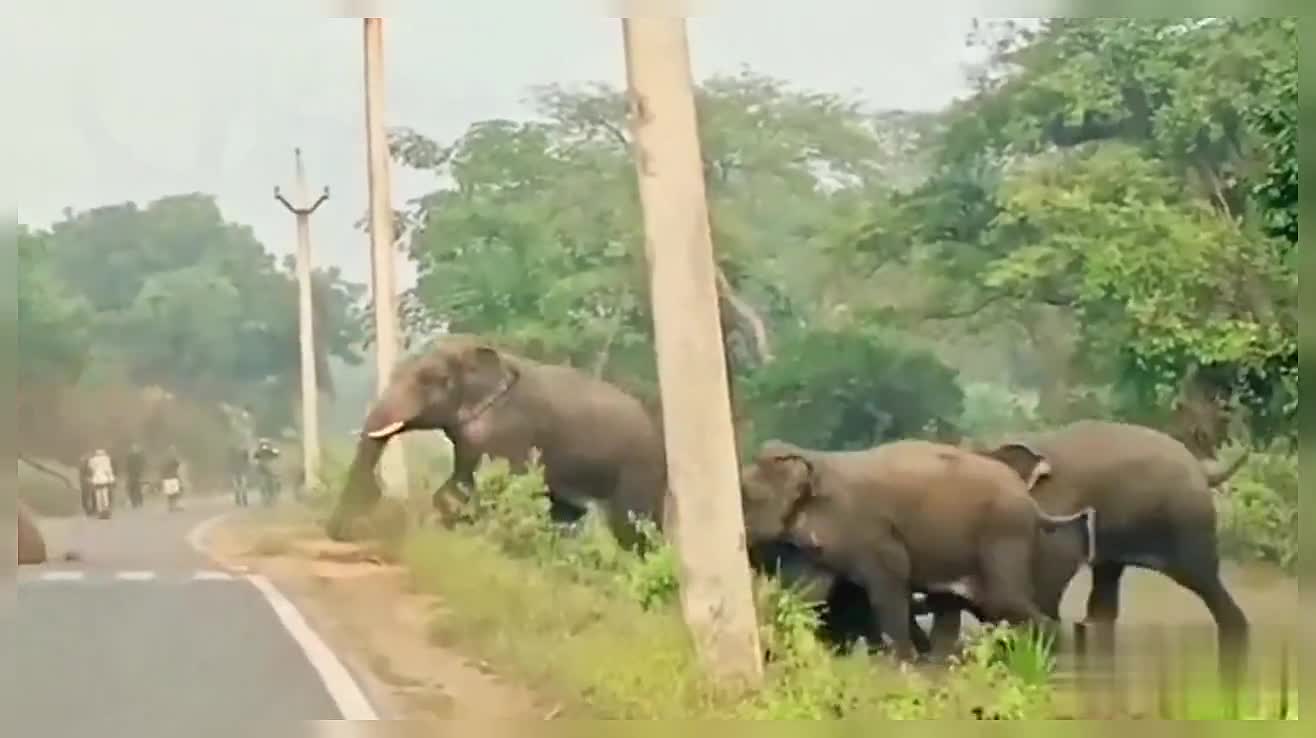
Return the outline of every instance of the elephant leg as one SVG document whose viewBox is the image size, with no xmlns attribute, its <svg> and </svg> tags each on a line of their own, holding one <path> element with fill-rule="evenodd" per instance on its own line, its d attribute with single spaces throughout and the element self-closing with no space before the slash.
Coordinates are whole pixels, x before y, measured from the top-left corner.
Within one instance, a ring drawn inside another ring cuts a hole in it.
<svg viewBox="0 0 1316 738">
<path fill-rule="evenodd" d="M 857 578 L 866 591 L 874 617 L 870 618 L 873 644 L 880 644 L 883 631 L 890 638 L 896 657 L 910 662 L 918 657 L 918 650 L 912 639 L 911 627 L 917 627 L 912 614 L 909 577 L 909 554 L 897 544 L 889 540 L 876 557 L 861 564 Z"/>
<path fill-rule="evenodd" d="M 1118 562 L 1101 562 L 1092 565 L 1092 583 L 1087 605 L 1086 623 L 1091 629 L 1095 642 L 1097 652 L 1107 660 L 1114 658 L 1115 644 L 1114 625 L 1120 609 L 1120 581 L 1126 565 Z"/>
<path fill-rule="evenodd" d="M 935 658 L 943 658 L 953 653 L 957 647 L 962 625 L 962 611 L 957 607 L 949 607 L 936 610 L 933 614 L 933 625 L 929 650 Z"/>
<path fill-rule="evenodd" d="M 474 466 L 457 459 L 454 465 L 454 470 L 449 479 L 432 494 L 432 505 L 439 523 L 446 527 L 450 527 L 460 519 L 470 500 L 467 493 L 463 492 L 463 487 L 472 488 L 474 484 Z"/>
<path fill-rule="evenodd" d="M 1087 604 L 1087 621 L 1096 624 L 1112 624 L 1117 619 L 1120 605 L 1120 581 L 1125 568 L 1124 563 L 1112 562 L 1103 562 L 1092 565 L 1092 585 Z"/>
<path fill-rule="evenodd" d="M 980 608 L 991 621 L 1003 620 L 1012 625 L 1030 624 L 1040 629 L 1055 633 L 1057 623 L 1039 608 L 1035 600 L 1032 586 L 1032 542 L 1026 538 L 1009 537 L 992 542 L 984 548 L 982 589 L 976 598 L 980 604 Z"/>
<path fill-rule="evenodd" d="M 1249 622 L 1246 616 L 1220 579 L 1218 561 L 1214 555 L 1195 566 L 1178 566 L 1165 573 L 1175 581 L 1198 596 L 1206 606 L 1217 624 L 1219 669 L 1225 684 L 1236 694 L 1236 688 L 1246 667 L 1247 659 Z"/>
</svg>

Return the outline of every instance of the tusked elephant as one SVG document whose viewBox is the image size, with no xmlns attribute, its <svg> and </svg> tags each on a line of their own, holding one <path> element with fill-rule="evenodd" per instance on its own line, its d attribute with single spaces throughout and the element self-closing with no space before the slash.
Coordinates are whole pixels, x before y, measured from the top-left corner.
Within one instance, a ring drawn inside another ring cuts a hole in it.
<svg viewBox="0 0 1316 738">
<path fill-rule="evenodd" d="M 32 516 L 24 503 L 17 501 L 16 506 L 17 528 L 17 565 L 34 565 L 46 563 L 48 554 L 45 542 Z"/>
<path fill-rule="evenodd" d="M 1133 424 L 1084 420 L 1047 432 L 1021 438 L 978 452 L 1006 463 L 1028 482 L 1032 496 L 1047 510 L 1058 515 L 1089 508 L 1096 510 L 1095 541 L 1097 553 L 1092 563 L 1092 587 L 1087 606 L 1087 620 L 1095 624 L 1111 624 L 1118 616 L 1120 578 L 1127 565 L 1160 571 L 1201 598 L 1217 623 L 1223 665 L 1228 666 L 1245 651 L 1248 620 L 1222 582 L 1219 571 L 1216 512 L 1211 490 L 1231 477 L 1249 456 L 1246 451 L 1223 469 L 1209 468 L 1176 439 L 1157 430 Z M 1054 560 L 1044 610 L 1057 611 L 1062 594 L 1081 563 L 1071 557 L 1068 561 Z"/>
<path fill-rule="evenodd" d="M 916 649 L 910 629 L 912 593 L 919 591 L 963 597 L 984 619 L 1054 625 L 1034 603 L 1032 573 L 1036 543 L 1042 532 L 1076 527 L 1089 543 L 1093 512 L 1086 510 L 1063 516 L 1047 515 L 1029 495 L 1023 480 L 1004 464 L 953 446 L 918 440 L 895 441 L 862 451 L 831 452 L 801 448 L 775 439 L 762 444 L 754 461 L 743 467 L 741 484 L 747 536 L 750 546 L 776 540 L 799 547 L 827 570 L 863 586 L 876 619 L 869 640 L 876 644 L 885 632 L 900 658 L 912 657 Z"/>
<path fill-rule="evenodd" d="M 373 473 L 385 443 L 400 433 L 418 430 L 444 431 L 454 446 L 453 476 L 434 494 L 434 505 L 440 508 L 448 497 L 458 493 L 458 484 L 470 485 L 482 455 L 506 458 L 515 470 L 523 470 L 533 447 L 540 451 L 555 520 L 579 519 L 592 501 L 601 508 L 614 535 L 626 546 L 638 540 L 630 515 L 649 518 L 662 527 L 667 493 L 664 442 L 657 426 L 638 400 L 615 386 L 568 366 L 544 364 L 502 350 L 472 335 L 450 335 L 439 340 L 429 351 L 398 364 L 387 387 L 368 412 L 347 483 L 328 528 L 330 537 L 343 537 L 347 518 L 372 505 L 380 495 Z"/>
</svg>

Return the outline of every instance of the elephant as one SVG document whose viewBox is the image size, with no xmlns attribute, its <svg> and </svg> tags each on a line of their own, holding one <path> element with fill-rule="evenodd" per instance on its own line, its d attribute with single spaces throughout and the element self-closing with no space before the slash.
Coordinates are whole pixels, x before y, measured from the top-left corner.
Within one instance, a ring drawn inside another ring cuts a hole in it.
<svg viewBox="0 0 1316 738">
<path fill-rule="evenodd" d="M 398 364 L 387 387 L 367 413 L 348 480 L 328 529 L 330 537 L 343 537 L 347 517 L 373 504 L 380 496 L 373 472 L 386 442 L 400 433 L 419 430 L 442 430 L 452 442 L 454 454 L 453 476 L 432 496 L 437 509 L 460 492 L 459 485 L 473 485 L 475 469 L 484 455 L 506 458 L 515 470 L 524 470 L 533 448 L 540 452 L 555 521 L 579 520 L 591 503 L 599 506 L 617 540 L 628 547 L 639 542 L 632 516 L 649 518 L 664 529 L 663 512 L 669 508 L 664 441 L 658 426 L 638 400 L 614 385 L 568 366 L 537 362 L 500 349 L 484 339 L 468 335 L 448 335 L 425 351 Z"/>
<path fill-rule="evenodd" d="M 27 508 L 21 501 L 16 501 L 17 530 L 17 565 L 34 565 L 46 563 L 48 557 L 46 544 L 31 514 Z"/>
<path fill-rule="evenodd" d="M 1095 509 L 1095 545 L 1098 553 L 1091 562 L 1092 587 L 1087 604 L 1087 619 L 1091 624 L 1110 626 L 1118 616 L 1120 578 L 1127 565 L 1160 571 L 1201 598 L 1217 624 L 1223 666 L 1232 668 L 1246 649 L 1248 619 L 1220 580 L 1216 514 L 1211 489 L 1228 480 L 1245 462 L 1247 451 L 1223 468 L 1212 468 L 1192 454 L 1183 443 L 1160 431 L 1140 425 L 1084 419 L 1050 431 L 1016 439 L 977 452 L 1006 463 L 1028 482 L 1031 494 L 1046 511 L 1060 515 L 1080 509 Z M 1062 595 L 1081 563 L 1072 556 L 1067 560 L 1055 556 L 1042 610 L 1057 611 Z"/>
<path fill-rule="evenodd" d="M 1076 529 L 1091 545 L 1092 510 L 1057 517 L 1044 512 L 1029 495 L 1024 480 L 1002 463 L 950 445 L 920 440 L 900 440 L 859 451 L 820 451 L 770 439 L 760 447 L 754 460 L 741 469 L 741 491 L 747 541 L 751 546 L 773 541 L 784 541 L 810 553 L 825 569 L 863 586 L 877 621 L 869 623 L 874 644 L 885 632 L 900 658 L 913 658 L 917 649 L 910 630 L 912 593 L 920 591 L 961 596 L 988 619 L 1055 625 L 1034 603 L 1032 576 L 1036 543 L 1043 532 Z"/>
<path fill-rule="evenodd" d="M 783 586 L 793 589 L 806 601 L 817 603 L 820 623 L 817 634 L 822 642 L 838 650 L 850 649 L 862 638 L 871 639 L 871 624 L 876 615 L 871 608 L 868 595 L 863 586 L 830 569 L 809 551 L 783 540 L 775 540 L 751 545 L 748 552 L 751 568 L 758 573 L 777 577 Z M 930 613 L 925 593 L 922 599 L 911 598 L 910 632 L 912 641 L 918 653 L 929 653 L 934 645 L 914 617 Z M 880 645 L 869 640 L 870 649 Z"/>
</svg>

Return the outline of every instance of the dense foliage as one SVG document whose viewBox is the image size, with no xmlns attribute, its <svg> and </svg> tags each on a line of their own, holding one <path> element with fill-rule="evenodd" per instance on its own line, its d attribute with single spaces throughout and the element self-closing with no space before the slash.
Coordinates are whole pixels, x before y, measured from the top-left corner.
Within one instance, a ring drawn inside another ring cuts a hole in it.
<svg viewBox="0 0 1316 738">
<path fill-rule="evenodd" d="M 221 404 L 250 410 L 259 431 L 275 434 L 294 418 L 298 359 L 296 293 L 290 265 L 280 268 L 247 227 L 225 221 L 211 196 L 194 194 L 165 197 L 142 207 L 129 203 L 67 213 L 47 230 L 19 230 L 20 418 L 61 418 L 61 422 L 95 424 L 100 416 L 116 416 L 90 439 L 76 427 L 52 428 L 27 440 L 47 447 L 27 450 L 65 457 L 82 450 L 75 443 L 122 443 L 119 432 L 147 432 L 152 421 L 160 429 L 181 421 L 149 418 L 153 395 L 176 408 L 186 404 L 193 421 L 208 414 L 222 428 Z M 316 273 L 314 281 L 321 385 L 332 391 L 328 356 L 355 363 L 361 324 L 355 314 L 361 291 L 332 269 Z M 88 405 L 99 409 L 93 418 L 86 418 Z"/>
<path fill-rule="evenodd" d="M 750 72 L 707 79 L 697 93 L 729 357 L 737 380 L 737 409 L 756 429 L 838 448 L 962 423 L 960 380 L 971 380 L 994 394 L 1037 394 L 1039 419 L 1051 423 L 1086 414 L 1119 417 L 1165 427 L 1206 455 L 1243 427 L 1258 439 L 1292 436 L 1296 405 L 1296 39 L 1293 19 L 1054 19 L 1027 26 L 986 23 L 968 41 L 986 52 L 973 94 L 939 114 L 873 113 L 845 97 L 809 92 Z M 403 164 L 436 173 L 437 188 L 398 215 L 421 274 L 408 321 L 419 334 L 444 321 L 464 330 L 510 335 L 529 352 L 586 366 L 652 398 L 654 385 L 640 222 L 621 92 L 600 86 L 534 89 L 531 119 L 479 121 L 455 141 L 443 145 L 407 128 L 394 133 L 394 153 Z"/>
</svg>

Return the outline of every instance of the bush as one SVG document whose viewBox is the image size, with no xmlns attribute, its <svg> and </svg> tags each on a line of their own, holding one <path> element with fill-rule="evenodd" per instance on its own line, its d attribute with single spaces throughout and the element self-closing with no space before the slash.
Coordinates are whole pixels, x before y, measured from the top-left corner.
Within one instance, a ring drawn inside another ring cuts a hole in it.
<svg viewBox="0 0 1316 738">
<path fill-rule="evenodd" d="M 1262 452 L 1254 452 L 1245 464 L 1216 496 L 1219 513 L 1220 546 L 1224 555 L 1235 559 L 1268 561 L 1292 572 L 1297 564 L 1299 485 L 1297 457 L 1278 445 Z M 1232 459 L 1239 450 L 1230 450 L 1221 456 Z"/>
<path fill-rule="evenodd" d="M 933 677 L 894 667 L 859 648 L 838 658 L 814 635 L 819 621 L 815 606 L 772 579 L 758 578 L 755 589 L 761 641 L 769 655 L 764 687 L 738 699 L 720 692 L 704 681 L 678 607 L 678 569 L 675 553 L 651 524 L 643 526 L 649 544 L 641 556 L 620 548 L 594 512 L 569 530 L 550 523 L 542 467 L 531 462 L 525 474 L 513 474 L 505 460 L 485 461 L 479 469 L 460 522 L 451 530 L 429 530 L 411 536 L 402 552 L 420 587 L 442 596 L 449 605 L 434 624 L 434 638 L 445 644 L 461 643 L 565 702 L 568 710 L 593 718 L 662 719 L 697 717 L 772 719 L 812 719 L 846 717 L 931 719 L 987 717 L 1023 718 L 1047 715 L 1050 694 L 1045 685 L 1030 685 L 1010 672 L 992 644 L 972 651 L 947 672 Z"/>
</svg>

